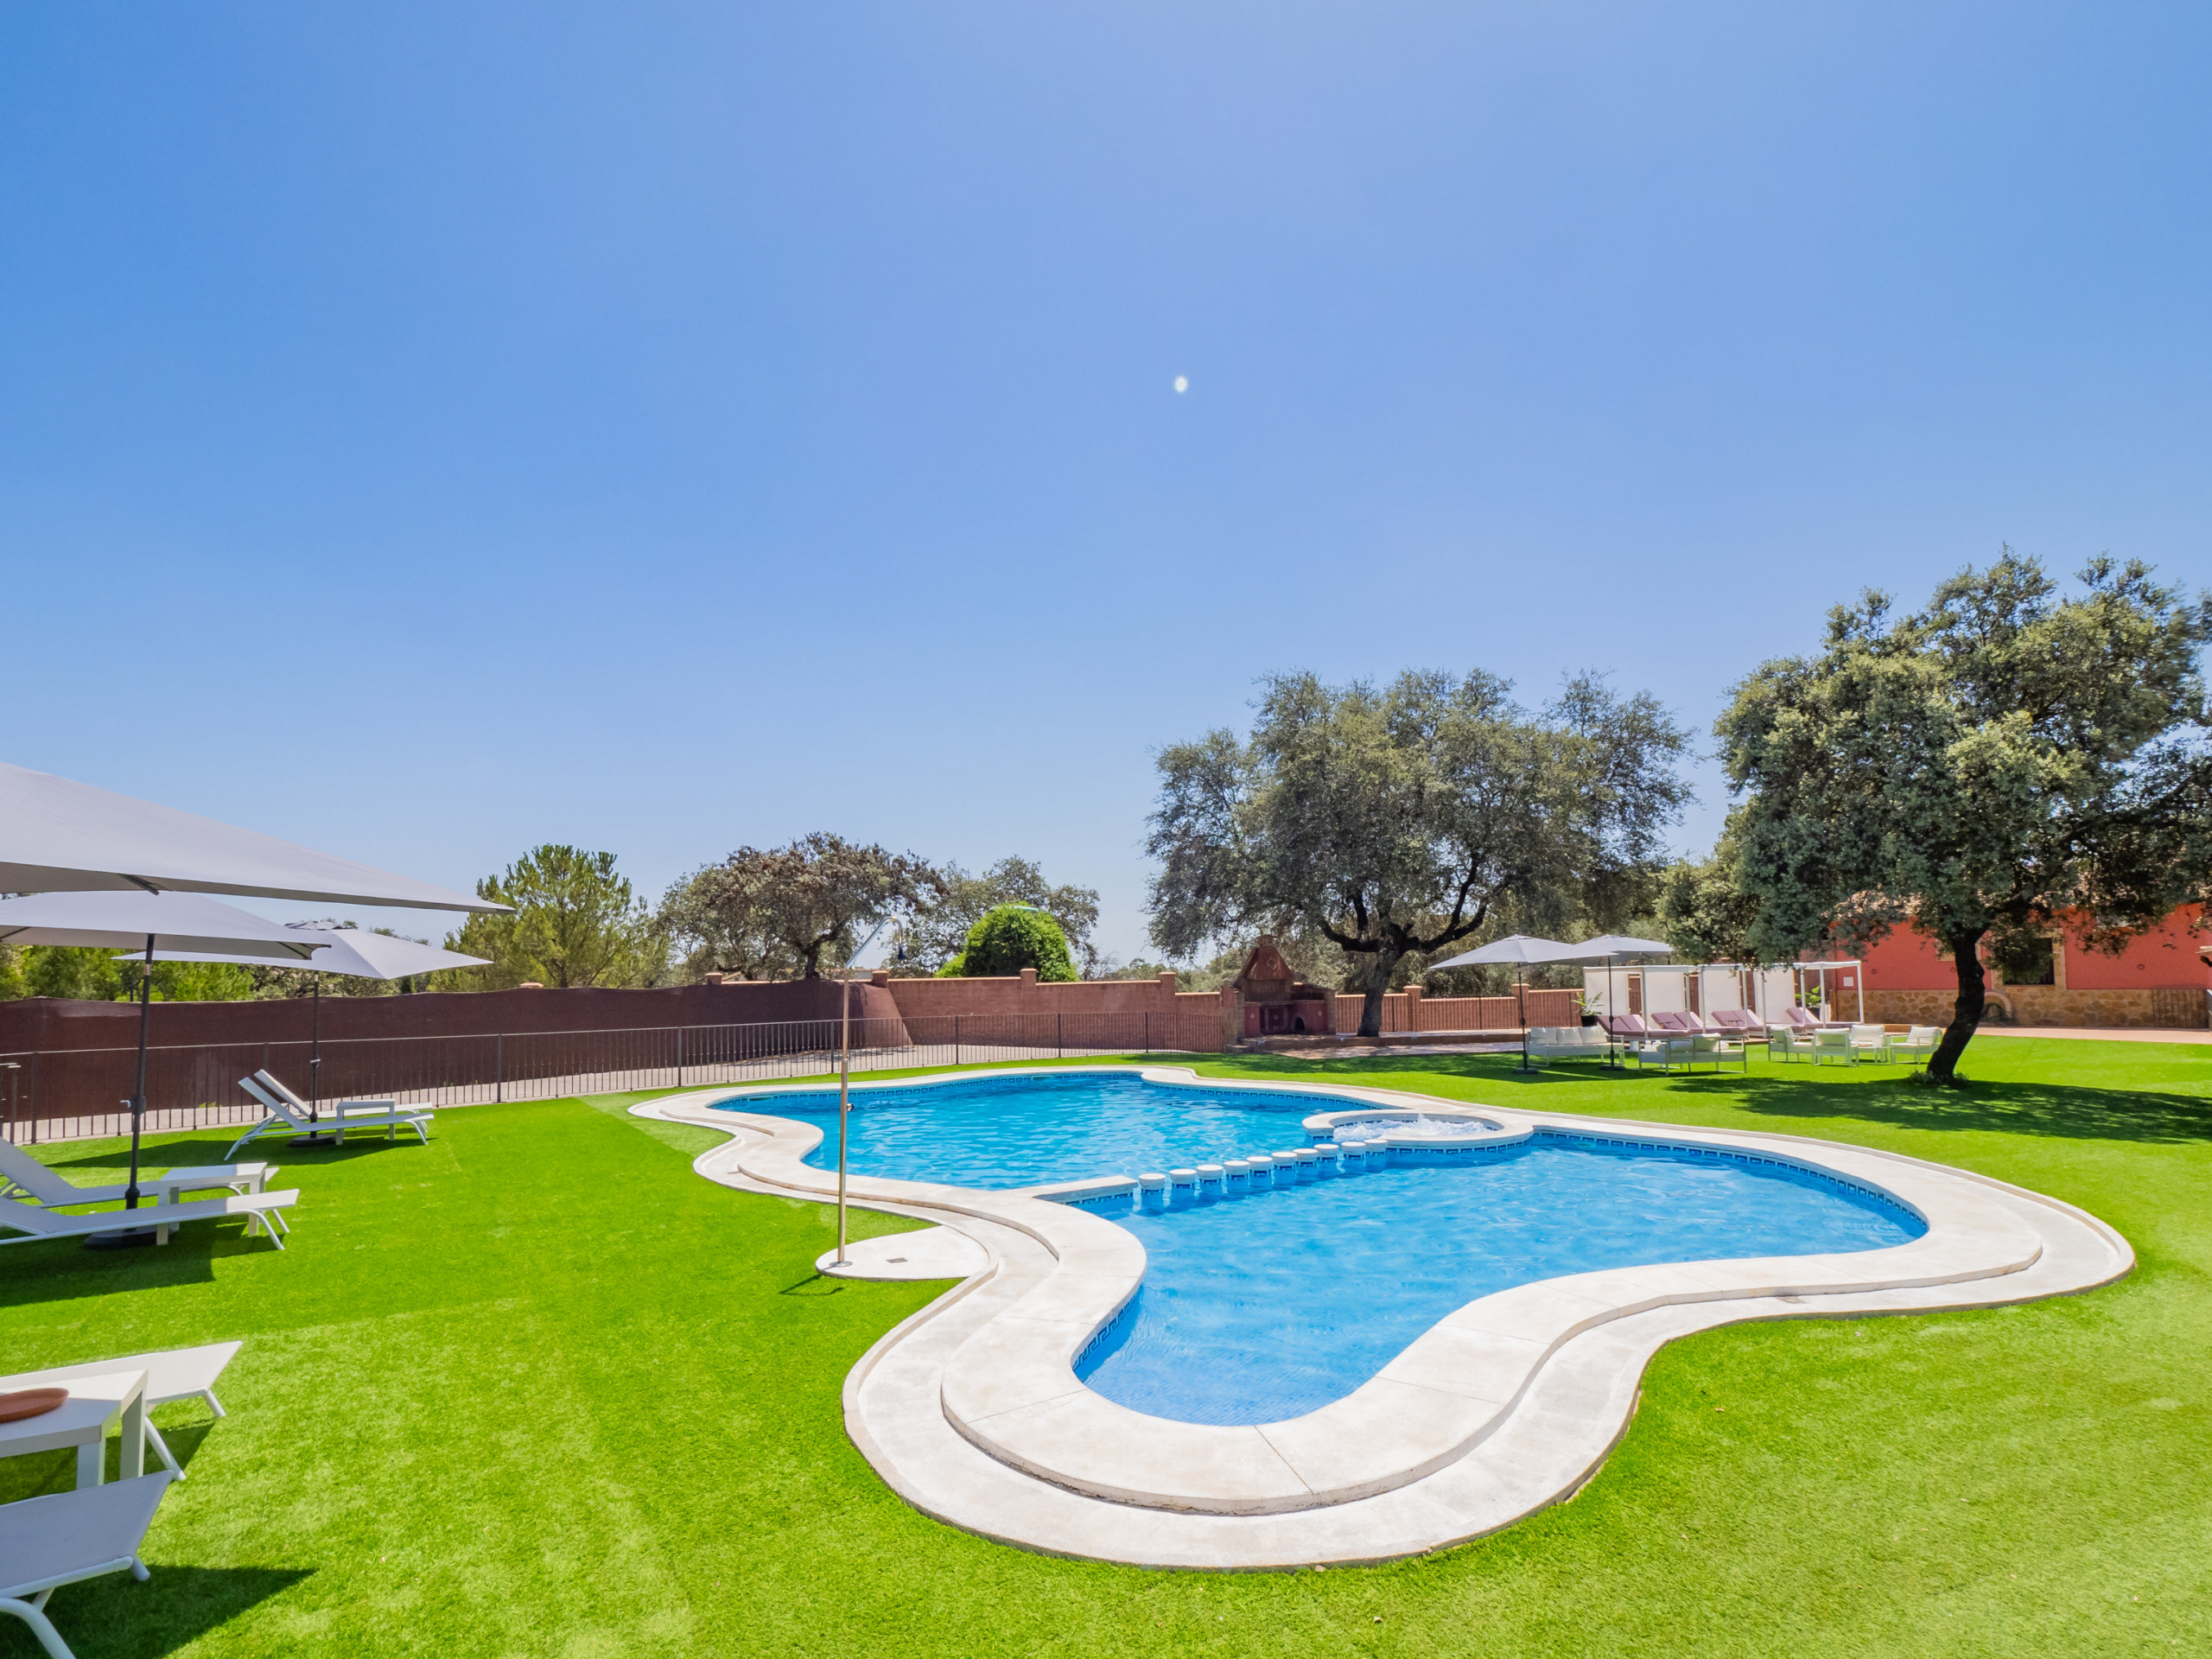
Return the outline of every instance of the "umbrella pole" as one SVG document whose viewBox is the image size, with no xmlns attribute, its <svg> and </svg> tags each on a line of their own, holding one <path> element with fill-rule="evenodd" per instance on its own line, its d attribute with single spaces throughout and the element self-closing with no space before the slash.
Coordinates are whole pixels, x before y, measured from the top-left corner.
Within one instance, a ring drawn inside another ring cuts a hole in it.
<svg viewBox="0 0 2212 1659">
<path fill-rule="evenodd" d="M 142 1196 L 138 1182 L 142 1125 L 147 1087 L 148 1030 L 155 936 L 149 935 L 147 940 L 139 996 L 141 1014 L 137 1058 L 136 1092 L 131 1099 L 131 1138 L 130 1178 L 125 1194 L 125 1211 L 139 1209 Z M 155 1228 L 139 1225 L 92 1234 L 84 1239 L 84 1249 L 111 1249 L 154 1244 Z"/>
<path fill-rule="evenodd" d="M 310 1124 L 319 1122 L 319 1069 L 320 1065 L 319 1013 L 321 975 L 317 973 L 312 980 L 311 1009 L 310 1107 Z"/>
<path fill-rule="evenodd" d="M 849 1113 L 849 1015 L 850 970 L 849 967 L 842 977 L 841 1034 L 840 1052 L 838 1173 L 838 1243 L 836 1266 L 846 1265 L 847 1232 L 847 1128 Z"/>
<path fill-rule="evenodd" d="M 132 1132 L 129 1183 L 125 1193 L 125 1209 L 135 1210 L 140 1205 L 139 1170 L 142 1123 L 146 1102 L 150 987 L 156 936 L 148 934 L 140 984 L 140 1018 L 137 1045 L 136 1088 L 132 1103 Z"/>
<path fill-rule="evenodd" d="M 1525 1014 L 1525 975 L 1516 976 L 1516 1013 L 1522 1036 L 1522 1069 L 1524 1072 L 1530 1070 L 1528 1046 L 1528 1029 Z"/>
</svg>

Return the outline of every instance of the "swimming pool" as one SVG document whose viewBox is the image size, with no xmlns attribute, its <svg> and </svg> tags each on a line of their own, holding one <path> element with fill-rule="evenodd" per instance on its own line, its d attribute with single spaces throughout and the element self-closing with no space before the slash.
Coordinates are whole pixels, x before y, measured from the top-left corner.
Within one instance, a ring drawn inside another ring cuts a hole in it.
<svg viewBox="0 0 2212 1659">
<path fill-rule="evenodd" d="M 918 1087 L 854 1090 L 848 1123 L 848 1166 L 851 1173 L 985 1187 L 1027 1186 L 1185 1166 L 1303 1144 L 1302 1117 L 1345 1103 L 1325 1095 L 1286 1090 L 1229 1090 L 1149 1082 L 1129 1073 L 1077 1073 L 976 1078 Z M 824 1140 L 805 1160 L 814 1168 L 835 1169 L 836 1162 L 836 1093 L 832 1089 L 731 1098 L 726 1107 L 791 1117 L 821 1127 Z"/>
<path fill-rule="evenodd" d="M 1638 1145 L 1543 1130 L 1447 1160 L 1420 1159 L 1250 1195 L 1185 1203 L 1150 1214 L 1125 1197 L 1085 1205 L 1137 1236 L 1147 1254 L 1140 1290 L 1077 1359 L 1077 1375 L 1102 1396 L 1156 1417 L 1212 1426 L 1274 1423 L 1347 1396 L 1439 1320 L 1480 1296 L 1540 1281 L 1604 1268 L 1878 1249 L 1921 1236 L 1925 1223 L 1873 1191 L 1758 1155 Z M 985 1187 L 1023 1186 L 1197 1165 L 1306 1144 L 1303 1117 L 1350 1103 L 1324 1094 L 1183 1086 L 1119 1074 L 1077 1073 L 857 1091 L 849 1122 L 849 1167 L 857 1174 Z M 824 1136 L 805 1162 L 836 1166 L 835 1091 L 796 1092 L 722 1101 L 722 1106 L 817 1123 Z"/>
</svg>

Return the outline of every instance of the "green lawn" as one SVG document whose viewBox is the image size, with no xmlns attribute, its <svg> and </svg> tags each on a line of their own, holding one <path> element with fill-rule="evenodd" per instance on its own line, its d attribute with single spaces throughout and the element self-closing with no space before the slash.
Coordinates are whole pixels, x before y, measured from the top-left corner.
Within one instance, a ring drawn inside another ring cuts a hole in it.
<svg viewBox="0 0 2212 1659">
<path fill-rule="evenodd" d="M 236 1337 L 247 1344 L 223 1383 L 227 1421 L 182 1404 L 159 1415 L 192 1478 L 169 1492 L 149 1541 L 149 1584 L 114 1578 L 57 1592 L 50 1609 L 82 1659 L 171 1654 L 531 1656 L 1282 1654 L 2093 1654 L 2212 1652 L 2212 1049 L 2007 1039 L 1975 1046 L 1965 1094 L 1907 1089 L 1892 1072 L 1757 1066 L 1749 1079 L 1604 1076 L 1586 1066 L 1523 1079 L 1508 1059 L 1211 1063 L 1216 1075 L 1328 1077 L 1491 1103 L 1811 1134 L 1944 1160 L 2073 1199 L 2122 1230 L 2141 1258 L 2132 1279 L 2090 1295 L 1982 1313 L 1736 1326 L 1675 1344 L 1655 1363 L 1630 1434 L 1578 1499 L 1485 1541 L 1385 1568 L 1246 1576 L 1155 1573 L 1050 1560 L 985 1542 L 930 1522 L 892 1497 L 843 1437 L 837 1396 L 849 1364 L 932 1287 L 829 1283 L 810 1269 L 832 1233 L 820 1205 L 726 1192 L 689 1172 L 706 1132 L 638 1124 L 614 1098 L 474 1108 L 441 1114 L 433 1142 L 276 1154 L 302 1191 L 289 1253 L 196 1228 L 165 1250 L 100 1255 L 49 1243 L 0 1250 L 0 1369 L 16 1370 Z M 0 1498 L 66 1486 L 67 1454 L 0 1461 Z M 74 1179 L 108 1179 L 113 1142 L 41 1148 Z M 154 1165 L 213 1160 L 227 1136 L 167 1136 Z M 0 1656 L 36 1652 L 19 1624 L 0 1618 Z"/>
</svg>

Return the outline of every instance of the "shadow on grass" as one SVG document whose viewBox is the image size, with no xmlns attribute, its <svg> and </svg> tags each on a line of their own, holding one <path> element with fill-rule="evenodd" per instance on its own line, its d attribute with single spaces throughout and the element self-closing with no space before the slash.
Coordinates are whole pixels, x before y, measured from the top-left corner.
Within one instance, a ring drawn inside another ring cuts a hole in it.
<svg viewBox="0 0 2212 1659">
<path fill-rule="evenodd" d="M 2157 1090 L 2126 1090 L 2058 1083 L 1975 1081 L 1959 1090 L 1922 1086 L 1897 1070 L 1826 1075 L 1815 1068 L 1775 1065 L 1766 1072 L 1679 1074 L 1615 1071 L 1588 1061 L 1522 1072 L 1516 1056 L 1420 1057 L 1305 1061 L 1294 1077 L 1356 1083 L 1420 1072 L 1482 1084 L 1491 1091 L 1491 1104 L 1536 1109 L 1545 1090 L 1573 1088 L 1584 1099 L 1556 1103 L 1560 1110 L 1617 1109 L 1628 1116 L 1663 1116 L 1665 1101 L 1675 1098 L 1719 1098 L 1756 1116 L 1804 1120 L 1842 1119 L 1936 1132 L 1967 1131 L 2172 1143 L 2212 1141 L 2212 1099 Z M 1281 1067 L 1230 1064 L 1222 1069 L 1267 1081 L 1288 1081 Z M 1594 1089 L 1618 1097 L 1592 1102 L 1586 1096 Z"/>
<path fill-rule="evenodd" d="M 60 1587 L 45 1610 L 79 1659 L 155 1659 L 186 1648 L 240 1614 L 313 1575 L 310 1568 L 245 1567 L 219 1568 L 152 1564 L 150 1579 L 142 1586 L 123 1573 Z M 43 1651 L 22 1623 L 0 1617 L 0 1659 L 36 1659 Z"/>
<path fill-rule="evenodd" d="M 275 1248 L 266 1236 L 246 1237 L 243 1221 L 218 1219 L 177 1229 L 168 1246 L 112 1251 L 88 1251 L 79 1239 L 31 1239 L 0 1249 L 0 1306 L 14 1306 L 206 1282 L 213 1277 L 215 1262 L 247 1254 L 273 1253 Z"/>
</svg>

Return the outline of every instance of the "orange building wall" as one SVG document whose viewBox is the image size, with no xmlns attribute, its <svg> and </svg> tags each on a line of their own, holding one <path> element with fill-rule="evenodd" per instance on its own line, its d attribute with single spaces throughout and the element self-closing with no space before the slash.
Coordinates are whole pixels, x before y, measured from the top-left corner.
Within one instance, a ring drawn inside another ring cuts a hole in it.
<svg viewBox="0 0 2212 1659">
<path fill-rule="evenodd" d="M 2191 933 L 2198 907 L 2191 906 L 2176 912 L 2113 956 L 2082 944 L 2077 927 L 2062 929 L 2055 984 L 2008 986 L 1993 972 L 1989 991 L 1995 1017 L 2031 1026 L 2203 1027 L 2208 1022 L 2207 988 L 2212 987 L 2212 969 L 2200 954 L 2200 945 L 2212 945 L 2212 936 Z M 1897 930 L 1866 953 L 1866 1015 L 1872 1020 L 1923 1021 L 1947 1020 L 1956 989 L 1955 965 L 1938 956 L 1936 941 L 1909 928 Z"/>
</svg>

